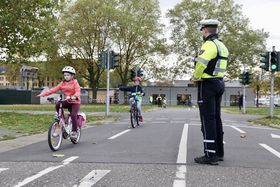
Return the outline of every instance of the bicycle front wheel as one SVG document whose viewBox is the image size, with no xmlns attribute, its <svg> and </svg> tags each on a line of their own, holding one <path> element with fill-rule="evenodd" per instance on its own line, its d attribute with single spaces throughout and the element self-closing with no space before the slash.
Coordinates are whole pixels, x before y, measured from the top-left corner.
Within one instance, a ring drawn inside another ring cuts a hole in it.
<svg viewBox="0 0 280 187">
<path fill-rule="evenodd" d="M 135 121 L 136 118 L 135 113 L 136 115 L 135 111 L 135 107 L 133 107 L 135 106 L 131 107 L 130 118 L 132 128 L 135 128 L 136 126 L 136 119 Z"/>
<path fill-rule="evenodd" d="M 62 141 L 62 127 L 60 126 L 58 121 L 53 122 L 49 127 L 48 134 L 48 142 L 49 146 L 52 151 L 56 151 L 60 148 Z"/>
</svg>

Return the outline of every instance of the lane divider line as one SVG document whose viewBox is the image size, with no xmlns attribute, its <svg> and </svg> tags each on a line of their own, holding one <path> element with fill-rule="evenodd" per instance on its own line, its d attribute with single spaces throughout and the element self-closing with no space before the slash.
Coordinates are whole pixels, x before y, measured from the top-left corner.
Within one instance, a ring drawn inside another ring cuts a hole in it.
<svg viewBox="0 0 280 187">
<path fill-rule="evenodd" d="M 280 153 L 274 149 L 267 145 L 262 143 L 259 143 L 259 145 L 260 145 L 267 150 L 273 154 L 277 157 L 280 158 Z"/>
<path fill-rule="evenodd" d="M 242 130 L 235 126 L 231 126 L 231 127 L 241 133 L 245 134 L 246 132 Z"/>
<path fill-rule="evenodd" d="M 72 187 L 90 187 L 94 185 L 96 183 L 107 174 L 112 170 L 92 170 L 91 172 L 87 174 L 84 178 L 80 180 L 80 184 L 79 185 L 75 185 Z"/>
<path fill-rule="evenodd" d="M 280 138 L 280 135 L 274 134 L 271 133 L 271 137 L 274 138 Z"/>
<path fill-rule="evenodd" d="M 185 124 L 183 130 L 181 137 L 180 145 L 179 146 L 179 150 L 177 158 L 177 163 L 187 164 L 186 163 L 187 151 L 187 142 L 188 128 L 188 124 Z"/>
<path fill-rule="evenodd" d="M 63 165 L 53 166 L 45 169 L 32 176 L 25 179 L 21 182 L 20 182 L 16 185 L 13 187 L 20 187 L 25 185 L 44 175 L 57 169 L 63 167 L 68 164 L 72 161 L 78 158 L 77 156 L 72 156 L 74 157 L 69 157 L 69 158 L 62 161 Z"/>
<path fill-rule="evenodd" d="M 187 144 L 188 128 L 188 124 L 184 124 L 183 133 L 182 131 L 181 139 L 179 147 L 179 153 L 178 151 L 177 162 L 175 163 L 186 164 L 187 158 Z M 187 170 L 186 165 L 178 165 L 177 168 L 176 174 L 176 178 L 173 182 L 173 187 L 185 187 L 186 185 L 186 172 Z"/>
<path fill-rule="evenodd" d="M 125 130 L 113 136 L 108 138 L 109 139 L 114 139 L 132 130 L 128 129 L 126 130 Z"/>
</svg>

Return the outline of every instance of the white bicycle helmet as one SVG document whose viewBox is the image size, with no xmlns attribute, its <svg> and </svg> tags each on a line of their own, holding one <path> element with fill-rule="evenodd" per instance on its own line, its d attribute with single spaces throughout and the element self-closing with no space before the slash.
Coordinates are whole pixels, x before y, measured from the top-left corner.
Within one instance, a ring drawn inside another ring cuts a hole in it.
<svg viewBox="0 0 280 187">
<path fill-rule="evenodd" d="M 70 66 L 67 66 L 62 69 L 63 74 L 65 72 L 73 74 L 76 74 L 76 72 L 74 68 Z"/>
</svg>

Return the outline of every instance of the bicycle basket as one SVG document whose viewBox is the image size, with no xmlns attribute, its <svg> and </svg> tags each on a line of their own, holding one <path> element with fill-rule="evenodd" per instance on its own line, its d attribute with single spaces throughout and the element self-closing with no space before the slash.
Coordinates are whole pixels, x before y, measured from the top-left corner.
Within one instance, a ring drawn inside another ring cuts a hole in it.
<svg viewBox="0 0 280 187">
<path fill-rule="evenodd" d="M 78 116 L 78 125 L 81 127 L 85 125 L 86 121 L 86 115 L 83 113 L 79 113 Z"/>
</svg>

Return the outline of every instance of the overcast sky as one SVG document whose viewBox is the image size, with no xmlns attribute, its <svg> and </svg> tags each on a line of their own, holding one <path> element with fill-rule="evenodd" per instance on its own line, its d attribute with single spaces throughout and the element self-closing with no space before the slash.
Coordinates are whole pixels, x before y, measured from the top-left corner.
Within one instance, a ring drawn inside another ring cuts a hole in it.
<svg viewBox="0 0 280 187">
<path fill-rule="evenodd" d="M 237 3 L 243 5 L 242 10 L 244 15 L 249 18 L 251 25 L 252 29 L 263 29 L 266 31 L 264 32 L 269 32 L 269 37 L 267 40 L 267 49 L 271 51 L 272 45 L 276 46 L 276 50 L 280 52 L 280 21 L 278 20 L 280 17 L 280 0 L 233 0 Z M 181 0 L 159 0 L 161 9 L 164 16 L 168 9 L 172 9 L 177 3 L 181 2 Z"/>
</svg>

